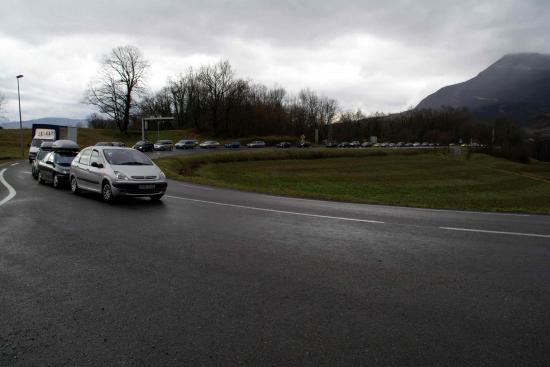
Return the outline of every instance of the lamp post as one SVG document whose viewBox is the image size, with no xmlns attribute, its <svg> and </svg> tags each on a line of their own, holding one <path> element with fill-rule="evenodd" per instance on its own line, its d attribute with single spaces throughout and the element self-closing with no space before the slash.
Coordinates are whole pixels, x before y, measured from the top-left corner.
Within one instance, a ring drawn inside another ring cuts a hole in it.
<svg viewBox="0 0 550 367">
<path fill-rule="evenodd" d="M 24 158 L 23 140 L 22 123 L 21 107 L 20 96 L 20 92 L 19 79 L 23 77 L 23 75 L 17 75 L 16 77 L 17 81 L 18 93 L 19 113 L 20 127 L 19 138 L 20 136 L 20 143 L 21 157 Z"/>
</svg>

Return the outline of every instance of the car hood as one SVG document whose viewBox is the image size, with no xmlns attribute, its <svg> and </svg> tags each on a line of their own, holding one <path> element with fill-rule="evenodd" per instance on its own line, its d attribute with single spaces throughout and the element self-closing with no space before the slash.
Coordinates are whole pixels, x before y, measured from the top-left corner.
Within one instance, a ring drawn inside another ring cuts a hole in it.
<svg viewBox="0 0 550 367">
<path fill-rule="evenodd" d="M 127 177 L 136 176 L 160 176 L 161 171 L 158 167 L 154 165 L 150 166 L 140 166 L 118 165 L 111 165 L 112 169 L 124 173 Z"/>
</svg>

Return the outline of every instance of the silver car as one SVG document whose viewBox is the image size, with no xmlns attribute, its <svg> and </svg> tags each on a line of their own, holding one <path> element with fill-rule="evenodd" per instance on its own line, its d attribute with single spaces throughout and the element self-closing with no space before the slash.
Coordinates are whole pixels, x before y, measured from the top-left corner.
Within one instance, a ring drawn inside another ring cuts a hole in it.
<svg viewBox="0 0 550 367">
<path fill-rule="evenodd" d="M 93 146 L 83 149 L 72 162 L 70 170 L 70 186 L 74 194 L 84 190 L 101 193 L 103 200 L 109 202 L 118 196 L 137 196 L 142 197 L 147 196 L 154 200 L 160 200 L 166 191 L 167 185 L 165 174 L 145 154 L 130 148 Z"/>
</svg>

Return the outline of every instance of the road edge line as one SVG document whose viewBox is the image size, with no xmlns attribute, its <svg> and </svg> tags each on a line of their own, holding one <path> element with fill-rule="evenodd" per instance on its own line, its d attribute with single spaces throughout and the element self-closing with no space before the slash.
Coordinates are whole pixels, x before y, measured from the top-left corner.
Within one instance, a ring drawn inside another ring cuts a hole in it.
<svg viewBox="0 0 550 367">
<path fill-rule="evenodd" d="M 6 172 L 7 168 L 5 168 L 0 171 L 0 183 L 2 183 L 8 190 L 8 194 L 4 199 L 0 201 L 0 206 L 4 205 L 6 203 L 12 199 L 16 194 L 16 190 L 6 181 L 4 177 L 4 173 Z"/>
<path fill-rule="evenodd" d="M 470 232 L 479 233 L 498 234 L 518 236 L 533 237 L 546 238 L 550 238 L 550 235 L 542 234 L 524 233 L 518 232 L 496 231 L 492 230 L 474 229 L 463 228 L 447 227 L 439 227 L 440 229 L 447 230 L 455 231 Z"/>
<path fill-rule="evenodd" d="M 363 219 L 343 217 L 328 216 L 324 215 L 316 214 L 295 212 L 272 209 L 233 204 L 217 202 L 205 200 L 194 199 L 176 196 L 169 195 L 165 195 L 165 197 L 189 201 L 223 206 L 239 208 L 244 209 L 284 214 L 313 217 L 325 219 L 330 219 L 346 221 L 361 222 L 368 223 L 385 224 L 385 222 L 381 221 Z"/>
</svg>

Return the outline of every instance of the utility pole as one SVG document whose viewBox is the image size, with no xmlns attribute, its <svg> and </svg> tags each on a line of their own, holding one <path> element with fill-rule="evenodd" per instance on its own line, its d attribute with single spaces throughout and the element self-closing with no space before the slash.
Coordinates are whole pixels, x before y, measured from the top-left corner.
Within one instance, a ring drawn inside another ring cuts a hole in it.
<svg viewBox="0 0 550 367">
<path fill-rule="evenodd" d="M 24 158 L 23 140 L 22 123 L 21 105 L 20 98 L 20 92 L 19 79 L 23 77 L 23 75 L 20 75 L 16 76 L 17 81 L 18 93 L 19 112 L 20 128 L 19 137 L 20 142 L 21 158 Z"/>
</svg>

